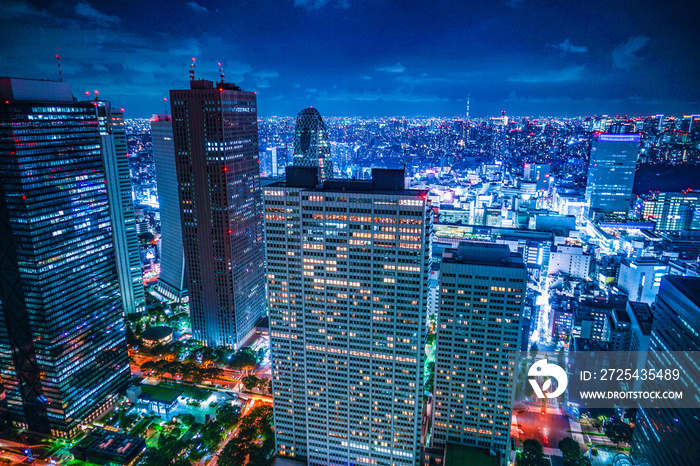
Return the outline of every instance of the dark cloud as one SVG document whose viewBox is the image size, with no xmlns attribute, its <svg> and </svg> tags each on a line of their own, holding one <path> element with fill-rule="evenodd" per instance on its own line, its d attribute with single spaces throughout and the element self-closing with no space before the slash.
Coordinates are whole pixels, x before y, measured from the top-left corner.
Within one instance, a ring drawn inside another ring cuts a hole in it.
<svg viewBox="0 0 700 466">
<path fill-rule="evenodd" d="M 471 115 L 494 115 L 505 109 L 510 115 L 636 114 L 641 112 L 675 114 L 694 112 L 698 107 L 697 74 L 700 52 L 694 19 L 700 16 L 700 4 L 590 0 L 584 4 L 563 4 L 554 9 L 547 3 L 512 0 L 500 2 L 361 0 L 240 0 L 234 3 L 209 0 L 152 0 L 145 9 L 142 0 L 63 0 L 57 3 L 40 0 L 0 0 L 0 43 L 4 44 L 0 75 L 57 79 L 56 54 L 60 54 L 64 81 L 70 82 L 77 96 L 94 89 L 135 117 L 163 111 L 163 98 L 169 90 L 186 87 L 192 57 L 196 58 L 196 77 L 219 80 L 219 62 L 223 64 L 226 79 L 258 93 L 260 115 L 295 115 L 302 108 L 321 103 L 327 115 L 463 115 L 466 95 L 471 95 Z"/>
</svg>

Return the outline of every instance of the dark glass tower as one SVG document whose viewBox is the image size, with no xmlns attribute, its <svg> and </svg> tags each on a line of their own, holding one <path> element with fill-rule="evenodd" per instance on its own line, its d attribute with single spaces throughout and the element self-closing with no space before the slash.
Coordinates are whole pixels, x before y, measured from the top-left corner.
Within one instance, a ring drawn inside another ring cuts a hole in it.
<svg viewBox="0 0 700 466">
<path fill-rule="evenodd" d="M 174 142 L 181 212 L 182 230 L 192 326 L 195 338 L 209 345 L 241 346 L 252 334 L 256 323 L 264 314 L 264 280 L 262 211 L 259 172 L 256 95 L 252 92 L 245 92 L 231 83 L 193 80 L 189 90 L 170 90 Z"/>
<path fill-rule="evenodd" d="M 299 112 L 296 123 L 293 153 L 293 162 L 294 166 L 310 167 L 319 167 L 319 183 L 333 178 L 333 170 L 328 132 L 320 114 L 315 108 L 309 107 Z"/>
<path fill-rule="evenodd" d="M 630 208 L 640 138 L 640 134 L 615 134 L 603 133 L 594 138 L 592 145 L 585 196 L 588 204 L 589 212 L 598 212 L 604 214 L 614 214 L 626 217 Z"/>
<path fill-rule="evenodd" d="M 697 330 L 700 326 L 700 278 L 667 275 L 661 281 L 653 312 L 654 321 L 648 347 L 651 351 L 662 352 L 670 367 L 680 368 L 681 379 L 678 387 L 684 387 L 683 399 L 700 400 L 700 389 L 697 379 L 691 375 L 694 371 L 675 360 L 677 356 L 672 352 L 688 352 L 692 355 L 700 351 L 700 337 Z M 697 409 L 682 409 L 662 405 L 664 408 L 638 408 L 633 435 L 631 454 L 636 464 L 652 466 L 661 465 L 700 465 L 700 422 Z"/>
<path fill-rule="evenodd" d="M 10 417 L 15 424 L 37 432 L 65 435 L 73 433 L 81 421 L 89 420 L 111 406 L 118 391 L 130 378 L 125 339 L 125 330 L 115 256 L 98 114 L 103 108 L 100 102 L 74 102 L 69 84 L 0 77 L 0 273 L 0 371 Z"/>
</svg>

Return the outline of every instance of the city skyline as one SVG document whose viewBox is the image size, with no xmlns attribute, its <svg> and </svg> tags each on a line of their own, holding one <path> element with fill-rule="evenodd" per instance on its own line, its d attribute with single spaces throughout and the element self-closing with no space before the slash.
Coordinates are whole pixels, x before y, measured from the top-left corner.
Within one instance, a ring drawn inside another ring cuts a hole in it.
<svg viewBox="0 0 700 466">
<path fill-rule="evenodd" d="M 0 0 L 0 39 L 6 43 L 0 69 L 0 461 L 8 464 L 174 466 L 457 466 L 655 466 L 700 464 L 700 372 L 700 94 L 697 82 L 700 47 L 696 34 L 700 3 L 639 1 L 558 3 L 524 0 L 487 2 L 391 0 L 153 0 L 149 2 L 93 0 Z"/>
<path fill-rule="evenodd" d="M 218 5 L 207 2 L 154 3 L 145 10 L 134 2 L 76 1 L 63 5 L 28 1 L 6 2 L 0 35 L 8 43 L 22 44 L 7 50 L 0 74 L 48 79 L 59 78 L 55 55 L 60 55 L 63 78 L 72 82 L 77 94 L 96 91 L 125 108 L 127 117 L 146 117 L 163 110 L 167 90 L 182 86 L 193 56 L 197 59 L 196 77 L 215 80 L 221 61 L 227 80 L 259 93 L 260 116 L 292 115 L 311 104 L 325 115 L 464 115 L 471 96 L 471 117 L 494 116 L 505 110 L 511 115 L 672 114 L 693 113 L 698 106 L 694 67 L 698 55 L 692 24 L 698 5 L 653 5 L 628 2 L 612 5 L 594 2 L 556 9 L 536 3 L 513 0 L 482 5 L 447 2 L 401 5 L 391 2 L 292 0 L 238 5 Z"/>
</svg>

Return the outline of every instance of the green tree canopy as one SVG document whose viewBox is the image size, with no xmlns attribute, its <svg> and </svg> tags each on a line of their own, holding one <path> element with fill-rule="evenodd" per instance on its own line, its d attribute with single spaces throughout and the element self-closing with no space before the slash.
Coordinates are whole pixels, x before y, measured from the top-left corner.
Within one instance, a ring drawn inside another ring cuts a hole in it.
<svg viewBox="0 0 700 466">
<path fill-rule="evenodd" d="M 521 454 L 521 458 L 518 464 L 520 466 L 546 466 L 548 462 L 545 457 L 543 447 L 536 439 L 528 439 L 523 442 L 523 450 Z"/>
<path fill-rule="evenodd" d="M 251 390 L 255 387 L 257 386 L 260 381 L 260 379 L 254 375 L 251 374 L 242 378 L 243 385 L 244 385 L 246 389 Z"/>
</svg>

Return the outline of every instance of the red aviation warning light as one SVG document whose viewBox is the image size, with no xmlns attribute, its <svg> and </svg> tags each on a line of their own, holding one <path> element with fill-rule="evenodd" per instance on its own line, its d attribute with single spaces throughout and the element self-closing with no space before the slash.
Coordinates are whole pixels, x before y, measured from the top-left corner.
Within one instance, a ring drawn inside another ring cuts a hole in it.
<svg viewBox="0 0 700 466">
<path fill-rule="evenodd" d="M 223 69 L 221 62 L 218 62 L 219 70 L 221 81 L 222 84 L 223 82 L 225 77 Z"/>
<path fill-rule="evenodd" d="M 60 63 L 60 57 L 57 53 L 56 57 L 58 69 L 59 77 L 59 82 L 62 82 L 62 75 Z"/>
</svg>

